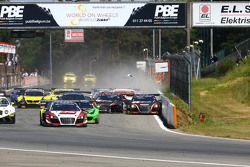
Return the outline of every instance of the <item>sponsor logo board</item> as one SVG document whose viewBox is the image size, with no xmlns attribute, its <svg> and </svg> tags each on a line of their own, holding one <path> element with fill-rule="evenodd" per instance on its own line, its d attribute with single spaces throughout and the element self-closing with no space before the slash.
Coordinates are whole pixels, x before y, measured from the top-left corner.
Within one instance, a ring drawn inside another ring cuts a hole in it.
<svg viewBox="0 0 250 167">
<path fill-rule="evenodd" d="M 192 24 L 193 27 L 226 27 L 224 26 L 231 27 L 249 27 L 250 25 L 250 1 L 249 3 L 245 2 L 239 3 L 225 3 L 219 2 L 221 3 L 193 3 L 192 10 L 193 11 L 192 15 L 193 19 Z"/>
</svg>

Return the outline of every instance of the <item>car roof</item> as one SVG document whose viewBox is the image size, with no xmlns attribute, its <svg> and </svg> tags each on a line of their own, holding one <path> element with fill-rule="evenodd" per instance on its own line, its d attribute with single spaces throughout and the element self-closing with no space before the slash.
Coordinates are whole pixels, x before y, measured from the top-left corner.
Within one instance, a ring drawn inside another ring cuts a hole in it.
<svg viewBox="0 0 250 167">
<path fill-rule="evenodd" d="M 29 92 L 36 91 L 44 92 L 44 90 L 42 89 L 26 89 L 25 92 Z"/>
</svg>

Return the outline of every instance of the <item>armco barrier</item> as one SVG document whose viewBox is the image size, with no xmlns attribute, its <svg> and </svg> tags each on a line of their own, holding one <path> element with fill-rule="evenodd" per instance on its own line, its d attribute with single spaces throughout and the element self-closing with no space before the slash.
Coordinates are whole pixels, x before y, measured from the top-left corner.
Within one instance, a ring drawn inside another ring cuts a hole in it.
<svg viewBox="0 0 250 167">
<path fill-rule="evenodd" d="M 170 102 L 170 101 L 167 97 L 163 96 L 161 96 L 162 105 L 162 109 L 161 118 L 165 126 L 169 127 L 170 128 L 177 128 L 177 119 L 176 106 Z"/>
</svg>

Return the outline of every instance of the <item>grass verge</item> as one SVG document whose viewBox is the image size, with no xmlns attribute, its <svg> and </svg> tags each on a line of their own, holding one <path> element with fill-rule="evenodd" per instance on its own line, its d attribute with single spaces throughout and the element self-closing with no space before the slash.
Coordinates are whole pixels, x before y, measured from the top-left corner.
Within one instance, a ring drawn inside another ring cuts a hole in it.
<svg viewBox="0 0 250 167">
<path fill-rule="evenodd" d="M 177 107 L 177 113 L 185 113 L 184 115 L 186 118 L 177 119 L 179 123 L 179 129 L 186 132 L 191 133 L 204 135 L 224 137 L 246 139 L 250 139 L 250 59 L 243 61 L 239 66 L 234 65 L 236 66 L 224 76 L 219 78 L 207 78 L 198 80 L 194 80 L 192 86 L 192 112 L 190 113 L 187 112 L 187 108 L 184 103 L 180 99 L 173 96 L 167 91 L 165 93 L 172 101 Z M 200 113 L 205 113 L 205 121 L 201 122 L 199 118 Z"/>
</svg>

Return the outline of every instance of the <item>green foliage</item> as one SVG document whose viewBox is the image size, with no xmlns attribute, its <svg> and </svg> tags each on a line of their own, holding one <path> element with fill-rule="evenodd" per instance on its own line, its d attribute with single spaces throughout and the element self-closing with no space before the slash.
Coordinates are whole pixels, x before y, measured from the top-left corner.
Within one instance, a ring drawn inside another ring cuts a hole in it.
<svg viewBox="0 0 250 167">
<path fill-rule="evenodd" d="M 217 66 L 215 72 L 217 76 L 221 76 L 226 74 L 229 70 L 232 70 L 235 64 L 235 63 L 234 61 L 230 59 L 226 59 L 225 61 L 218 65 L 218 68 Z"/>
</svg>

